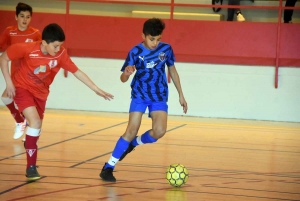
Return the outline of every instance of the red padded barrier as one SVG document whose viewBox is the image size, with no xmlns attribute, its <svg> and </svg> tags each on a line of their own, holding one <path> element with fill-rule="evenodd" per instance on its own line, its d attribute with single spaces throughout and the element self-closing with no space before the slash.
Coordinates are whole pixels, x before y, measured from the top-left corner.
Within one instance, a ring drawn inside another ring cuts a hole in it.
<svg viewBox="0 0 300 201">
<path fill-rule="evenodd" d="M 274 65 L 276 54 L 277 24 L 273 23 L 245 23 L 223 22 L 193 21 L 188 21 L 174 20 L 171 32 L 174 33 L 171 43 L 176 51 L 176 54 L 180 60 L 189 61 L 194 60 L 198 62 L 211 63 L 247 64 Z M 263 37 L 264 35 L 268 35 L 268 37 Z"/>
<path fill-rule="evenodd" d="M 177 58 L 178 62 L 194 62 L 223 64 L 268 65 L 275 66 L 276 57 L 277 31 L 278 23 L 272 23 L 246 22 L 243 23 L 231 22 L 222 22 L 179 20 L 165 20 L 166 25 L 166 29 L 163 36 L 163 41 L 171 43 Z M 38 28 L 42 31 L 43 27 L 50 23 L 55 22 L 61 25 L 64 30 L 68 26 L 67 39 L 66 39 L 68 51 L 71 56 L 114 58 L 124 59 L 131 48 L 142 40 L 141 36 L 144 19 L 116 17 L 88 16 L 80 15 L 69 15 L 67 25 L 66 21 L 67 19 L 65 14 L 38 13 L 33 13 L 32 26 Z M 291 66 L 300 67 L 300 24 L 281 24 L 279 66 Z M 4 30 L 7 26 L 15 24 L 14 11 L 1 11 L 0 26 L 0 30 Z"/>
</svg>

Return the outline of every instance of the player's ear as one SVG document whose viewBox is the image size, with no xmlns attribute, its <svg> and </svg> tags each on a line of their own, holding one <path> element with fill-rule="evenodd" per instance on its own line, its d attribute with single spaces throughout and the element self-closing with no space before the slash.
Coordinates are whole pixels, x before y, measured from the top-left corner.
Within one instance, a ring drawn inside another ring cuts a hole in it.
<svg viewBox="0 0 300 201">
<path fill-rule="evenodd" d="M 145 34 L 143 32 L 142 35 L 143 40 L 145 40 Z"/>
<path fill-rule="evenodd" d="M 47 42 L 44 40 L 42 40 L 42 45 L 45 46 L 47 45 Z"/>
<path fill-rule="evenodd" d="M 16 16 L 15 14 L 15 20 L 19 19 L 18 18 L 17 14 Z"/>
</svg>

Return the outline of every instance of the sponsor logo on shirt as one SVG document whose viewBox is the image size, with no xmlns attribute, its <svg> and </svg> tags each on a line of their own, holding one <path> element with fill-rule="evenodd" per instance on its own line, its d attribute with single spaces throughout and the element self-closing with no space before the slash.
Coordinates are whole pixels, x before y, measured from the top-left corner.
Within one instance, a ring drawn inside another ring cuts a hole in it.
<svg viewBox="0 0 300 201">
<path fill-rule="evenodd" d="M 29 54 L 30 57 L 35 57 L 39 56 L 39 54 Z"/>
<path fill-rule="evenodd" d="M 152 61 L 149 63 L 147 63 L 146 68 L 153 68 L 158 64 Z"/>
<path fill-rule="evenodd" d="M 57 60 L 50 60 L 48 64 L 50 68 L 51 69 L 57 66 L 57 62 L 58 64 Z"/>
<path fill-rule="evenodd" d="M 34 70 L 34 74 L 39 74 L 41 71 L 41 73 L 45 73 L 46 71 L 46 65 L 41 65 Z"/>
<path fill-rule="evenodd" d="M 33 39 L 28 38 L 24 41 L 27 42 L 33 42 Z"/>
<path fill-rule="evenodd" d="M 139 60 L 140 58 L 143 62 L 144 60 L 144 56 L 139 56 Z"/>
<path fill-rule="evenodd" d="M 160 52 L 158 56 L 158 58 L 161 60 L 159 61 L 164 61 L 166 58 L 166 54 L 164 52 Z"/>
<path fill-rule="evenodd" d="M 17 35 L 17 33 L 15 32 L 10 32 L 10 35 Z"/>
</svg>

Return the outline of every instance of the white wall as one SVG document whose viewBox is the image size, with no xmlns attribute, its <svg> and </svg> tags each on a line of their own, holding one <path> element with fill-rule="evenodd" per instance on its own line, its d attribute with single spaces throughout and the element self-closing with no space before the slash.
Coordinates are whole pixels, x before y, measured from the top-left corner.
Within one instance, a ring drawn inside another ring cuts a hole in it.
<svg viewBox="0 0 300 201">
<path fill-rule="evenodd" d="M 176 67 L 180 75 L 183 89 L 189 108 L 187 115 L 192 116 L 249 119 L 300 122 L 300 69 L 294 68 L 280 68 L 279 87 L 275 90 L 274 83 L 275 67 L 219 65 L 188 63 L 177 63 Z M 123 83 L 119 80 L 120 70 L 124 60 L 108 59 L 78 58 L 72 58 L 75 63 L 101 88 L 113 94 L 116 98 L 112 101 L 106 101 L 95 94 L 79 81 L 70 72 L 68 78 L 64 78 L 63 71 L 59 72 L 51 87 L 51 92 L 47 104 L 47 108 L 79 110 L 109 111 L 114 112 L 127 112 L 129 107 L 130 97 L 130 81 Z M 170 85 L 169 114 L 174 115 L 182 115 L 182 109 L 179 104 L 177 91 L 172 83 Z M 0 80 L 0 91 L 4 91 L 5 83 L 1 75 Z M 4 105 L 1 101 L 0 105 Z"/>
</svg>

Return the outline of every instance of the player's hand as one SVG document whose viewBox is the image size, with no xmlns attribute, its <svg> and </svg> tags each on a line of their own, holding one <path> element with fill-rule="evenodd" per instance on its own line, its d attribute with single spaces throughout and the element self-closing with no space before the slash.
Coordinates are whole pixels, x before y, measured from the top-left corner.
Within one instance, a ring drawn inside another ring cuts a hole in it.
<svg viewBox="0 0 300 201">
<path fill-rule="evenodd" d="M 98 88 L 95 90 L 95 92 L 96 94 L 102 97 L 106 100 L 110 100 L 114 98 L 114 96 L 113 95 L 102 90 Z"/>
<path fill-rule="evenodd" d="M 14 98 L 15 94 L 15 88 L 13 84 L 11 83 L 9 84 L 7 84 L 6 89 L 7 96 L 12 99 Z"/>
<path fill-rule="evenodd" d="M 186 102 L 184 97 L 183 96 L 179 98 L 180 105 L 183 107 L 183 111 L 186 115 L 188 109 L 187 102 Z"/>
<path fill-rule="evenodd" d="M 134 66 L 127 66 L 124 71 L 125 74 L 129 76 L 134 73 L 136 69 L 135 68 Z"/>
</svg>

